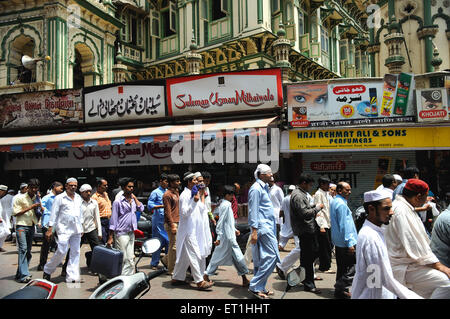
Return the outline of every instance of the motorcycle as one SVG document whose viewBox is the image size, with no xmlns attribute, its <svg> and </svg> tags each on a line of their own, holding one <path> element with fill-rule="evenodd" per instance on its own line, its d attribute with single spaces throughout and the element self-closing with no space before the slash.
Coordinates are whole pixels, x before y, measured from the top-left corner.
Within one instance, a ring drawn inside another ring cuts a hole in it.
<svg viewBox="0 0 450 319">
<path fill-rule="evenodd" d="M 137 223 L 137 228 L 134 232 L 135 238 L 135 256 L 139 256 L 141 252 L 143 243 L 147 240 L 151 238 L 152 238 L 152 222 L 151 215 L 146 214 L 142 213 Z"/>
<path fill-rule="evenodd" d="M 149 291 L 151 287 L 150 282 L 153 279 L 167 272 L 166 268 L 161 269 L 147 274 L 138 271 L 138 264 L 142 257 L 145 256 L 149 257 L 160 248 L 161 244 L 160 240 L 156 238 L 146 240 L 142 246 L 142 250 L 138 260 L 135 265 L 136 273 L 130 276 L 119 276 L 107 281 L 96 289 L 88 299 L 139 299 Z"/>
<path fill-rule="evenodd" d="M 58 285 L 43 279 L 35 279 L 26 284 L 26 285 L 17 291 L 10 294 L 2 298 L 4 299 L 54 299 L 58 286 Z"/>
</svg>

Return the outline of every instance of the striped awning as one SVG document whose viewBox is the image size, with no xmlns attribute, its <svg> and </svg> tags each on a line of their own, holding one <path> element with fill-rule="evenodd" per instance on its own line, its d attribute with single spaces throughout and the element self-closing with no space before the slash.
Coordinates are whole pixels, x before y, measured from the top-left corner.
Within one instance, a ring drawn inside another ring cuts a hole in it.
<svg viewBox="0 0 450 319">
<path fill-rule="evenodd" d="M 111 130 L 80 132 L 74 132 L 34 136 L 10 137 L 6 137 L 0 138 L 0 152 L 25 151 L 79 147 L 84 147 L 131 144 L 175 141 L 186 139 L 195 139 L 200 138 L 210 140 L 220 134 L 224 137 L 231 135 L 236 136 L 258 134 L 258 132 L 252 129 L 267 127 L 276 117 L 259 119 L 235 121 L 229 122 L 223 122 L 182 125 L 167 125 L 156 127 L 139 128 L 133 129 Z"/>
</svg>

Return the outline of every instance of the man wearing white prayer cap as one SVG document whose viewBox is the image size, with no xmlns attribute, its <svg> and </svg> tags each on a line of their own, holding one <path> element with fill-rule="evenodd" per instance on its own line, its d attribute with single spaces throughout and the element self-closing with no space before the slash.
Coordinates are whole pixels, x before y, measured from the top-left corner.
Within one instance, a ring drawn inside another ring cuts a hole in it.
<svg viewBox="0 0 450 319">
<path fill-rule="evenodd" d="M 259 164 L 254 173 L 256 181 L 251 187 L 248 194 L 248 222 L 251 229 L 251 236 L 252 252 L 254 267 L 254 276 L 250 282 L 249 291 L 256 297 L 262 299 L 266 299 L 274 293 L 266 288 L 267 280 L 278 262 L 280 262 L 276 233 L 276 223 L 273 206 L 270 197 L 268 183 L 272 175 L 272 169 L 267 165 L 263 164 Z"/>
<path fill-rule="evenodd" d="M 205 199 L 204 188 L 198 190 L 194 196 L 192 190 L 197 183 L 197 177 L 202 175 L 198 172 L 196 173 L 186 172 L 183 179 L 186 183 L 186 187 L 179 197 L 179 226 L 177 231 L 176 244 L 176 261 L 171 282 L 172 285 L 183 285 L 187 283 L 185 281 L 187 268 L 190 267 L 192 276 L 199 290 L 208 290 L 214 283 L 204 280 L 203 276 L 206 269 L 206 257 L 210 255 L 212 242 L 208 219 L 208 212 L 205 203 Z"/>
<path fill-rule="evenodd" d="M 352 286 L 352 299 L 396 299 L 396 297 L 403 299 L 424 299 L 404 286 L 394 278 L 384 238 L 384 229 L 380 226 L 388 225 L 391 217 L 394 213 L 392 209 L 392 193 L 385 190 L 375 190 L 364 193 L 364 207 L 366 211 L 367 218 L 358 235 L 356 250 L 356 271 Z"/>
<path fill-rule="evenodd" d="M 78 183 L 75 178 L 69 178 L 66 182 L 65 187 L 66 191 L 56 196 L 52 208 L 48 229 L 45 235 L 50 242 L 54 226 L 57 237 L 57 250 L 50 261 L 48 261 L 44 267 L 43 279 L 50 280 L 51 275 L 56 269 L 66 255 L 70 247 L 69 259 L 66 274 L 66 282 L 81 282 L 79 266 L 81 236 L 83 232 L 83 214 L 81 209 L 83 198 L 76 193 Z"/>
</svg>

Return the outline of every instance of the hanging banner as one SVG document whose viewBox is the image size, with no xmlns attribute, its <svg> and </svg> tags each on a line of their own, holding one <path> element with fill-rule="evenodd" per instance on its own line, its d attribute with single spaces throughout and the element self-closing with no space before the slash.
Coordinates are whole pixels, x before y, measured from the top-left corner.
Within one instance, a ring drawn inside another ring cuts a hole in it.
<svg viewBox="0 0 450 319">
<path fill-rule="evenodd" d="M 75 125 L 83 122 L 83 111 L 81 93 L 80 89 L 74 90 L 58 90 L 34 92 L 29 93 L 11 94 L 0 95 L 0 125 L 1 129 L 42 127 L 51 126 L 60 126 Z"/>
<path fill-rule="evenodd" d="M 11 152 L 7 154 L 4 169 L 8 170 L 47 169 L 76 168 L 114 167 L 131 166 L 159 165 L 168 164 L 174 164 L 171 158 L 171 154 L 172 148 L 175 142 L 167 142 L 165 143 L 149 143 L 126 145 L 115 145 L 96 147 L 76 148 L 47 150 L 27 152 Z"/>
<path fill-rule="evenodd" d="M 444 88 L 435 88 L 437 89 L 432 89 L 416 90 L 417 113 L 419 122 L 430 122 L 449 121 L 449 108 L 447 94 L 447 90 Z"/>
<path fill-rule="evenodd" d="M 343 150 L 356 149 L 360 150 L 375 149 L 430 149 L 437 148 L 450 149 L 450 127 L 422 127 L 418 128 L 391 128 L 369 129 L 350 129 L 289 131 L 289 146 L 290 150 L 309 150 L 313 151 L 322 150 Z"/>
<path fill-rule="evenodd" d="M 176 116 L 232 112 L 256 111 L 263 109 L 270 109 L 282 106 L 283 101 L 282 94 L 281 73 L 281 69 L 268 69 L 264 70 L 210 74 L 167 79 L 167 90 L 168 110 L 169 116 Z"/>
<path fill-rule="evenodd" d="M 410 122 L 415 122 L 415 111 L 409 97 L 412 84 L 404 80 L 402 90 L 398 94 L 398 100 L 402 99 L 403 103 L 397 102 L 396 113 L 391 111 L 395 101 L 396 84 L 396 77 L 385 81 L 377 80 L 361 82 L 355 80 L 347 82 L 329 83 L 292 84 L 287 86 L 288 104 L 288 120 L 292 128 L 299 127 L 337 127 L 342 126 Z M 407 93 L 407 98 L 402 97 Z M 392 79 L 395 83 L 393 87 Z"/>
<path fill-rule="evenodd" d="M 134 120 L 160 118 L 166 116 L 165 107 L 165 98 L 164 85 L 131 85 L 125 84 L 121 85 L 110 86 L 106 88 L 98 88 L 86 89 L 84 93 L 84 102 L 85 122 L 89 123 L 130 120 Z"/>
</svg>

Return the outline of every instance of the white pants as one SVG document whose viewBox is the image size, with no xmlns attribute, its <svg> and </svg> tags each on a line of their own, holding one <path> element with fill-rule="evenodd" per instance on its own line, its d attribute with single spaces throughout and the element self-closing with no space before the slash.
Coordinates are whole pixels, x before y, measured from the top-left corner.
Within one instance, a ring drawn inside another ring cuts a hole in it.
<svg viewBox="0 0 450 319">
<path fill-rule="evenodd" d="M 4 235 L 6 236 L 0 237 L 0 247 L 1 249 L 5 241 L 8 236 L 9 235 Z"/>
<path fill-rule="evenodd" d="M 289 270 L 295 263 L 297 261 L 299 261 L 300 257 L 300 251 L 299 238 L 298 236 L 294 236 L 295 248 L 280 262 L 282 263 L 277 263 L 277 266 L 286 274 Z"/>
<path fill-rule="evenodd" d="M 135 236 L 133 231 L 123 235 L 115 236 L 115 247 L 123 252 L 123 262 L 122 275 L 130 275 L 134 274 L 135 270 L 135 266 L 134 259 L 135 258 L 134 251 L 134 246 Z"/>
<path fill-rule="evenodd" d="M 172 279 L 184 281 L 186 276 L 186 271 L 190 265 L 191 270 L 191 274 L 193 278 L 195 283 L 199 283 L 203 281 L 203 275 L 206 269 L 206 258 L 199 258 L 195 253 L 191 243 L 186 239 L 181 247 L 181 254 L 179 259 L 175 265 Z M 177 249 L 180 249 L 178 246 Z"/>
<path fill-rule="evenodd" d="M 285 237 L 280 234 L 279 242 L 279 246 L 281 246 L 284 250 L 284 248 L 287 244 L 289 239 L 293 237 L 294 236 L 289 237 Z"/>
<path fill-rule="evenodd" d="M 450 280 L 447 275 L 442 272 L 432 268 L 425 266 L 421 266 L 417 268 L 414 266 L 415 270 L 406 270 L 405 282 L 405 286 L 409 288 L 419 295 L 426 299 L 430 298 L 433 293 L 437 288 L 450 286 Z"/>
<path fill-rule="evenodd" d="M 80 253 L 80 248 L 81 234 L 58 234 L 58 238 L 56 239 L 57 245 L 57 250 L 53 256 L 50 261 L 48 261 L 44 267 L 44 272 L 51 275 L 55 271 L 57 267 L 63 260 L 66 255 L 70 247 L 69 259 L 66 271 L 67 275 L 66 278 L 66 282 L 79 281 L 80 279 L 80 271 L 79 267 Z"/>
</svg>

